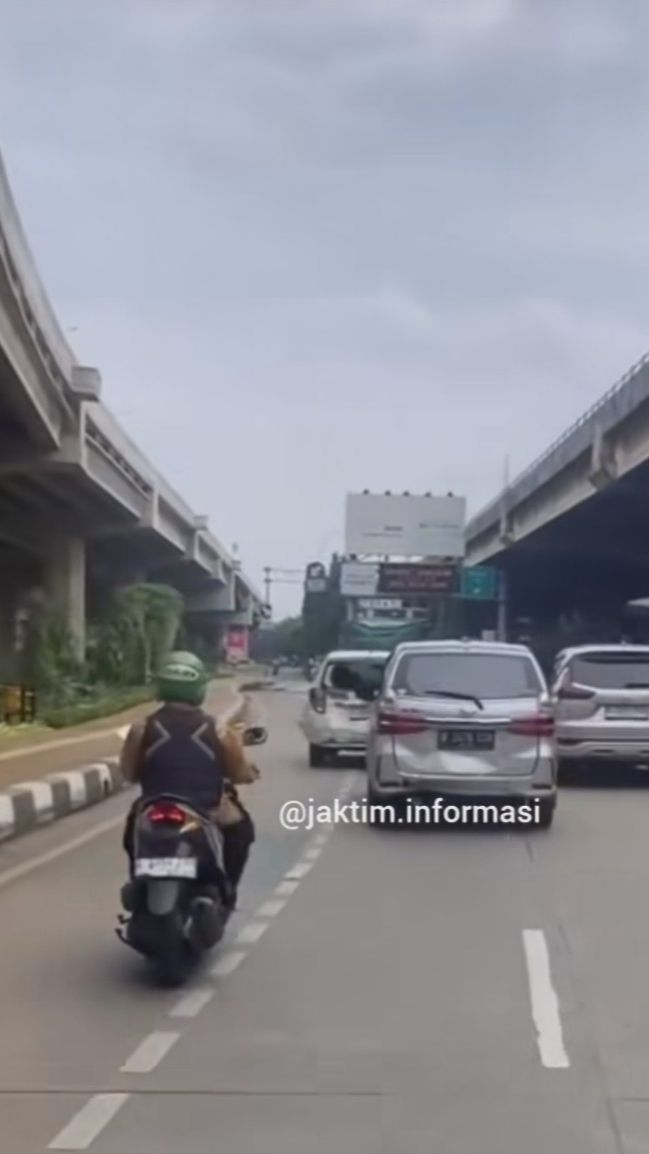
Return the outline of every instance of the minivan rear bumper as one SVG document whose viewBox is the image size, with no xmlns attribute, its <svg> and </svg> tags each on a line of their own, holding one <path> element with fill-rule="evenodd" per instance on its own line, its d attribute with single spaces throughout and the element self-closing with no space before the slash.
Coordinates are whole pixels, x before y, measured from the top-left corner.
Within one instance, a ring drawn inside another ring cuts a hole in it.
<svg viewBox="0 0 649 1154">
<path fill-rule="evenodd" d="M 387 802 L 413 796 L 440 796 L 477 799 L 494 798 L 528 801 L 538 798 L 550 799 L 556 796 L 556 766 L 552 761 L 543 766 L 544 773 L 538 766 L 534 774 L 526 777 L 506 775 L 481 775 L 468 777 L 455 775 L 435 776 L 427 774 L 400 775 L 399 785 L 392 781 L 383 783 L 371 773 L 370 780 L 372 794 L 378 799 L 383 799 Z"/>
<path fill-rule="evenodd" d="M 579 761 L 594 760 L 624 762 L 628 763 L 649 762 L 649 735 L 643 740 L 625 740 L 618 738 L 591 738 L 587 740 L 580 740 L 557 734 L 556 746 L 557 754 L 560 761 Z"/>
</svg>

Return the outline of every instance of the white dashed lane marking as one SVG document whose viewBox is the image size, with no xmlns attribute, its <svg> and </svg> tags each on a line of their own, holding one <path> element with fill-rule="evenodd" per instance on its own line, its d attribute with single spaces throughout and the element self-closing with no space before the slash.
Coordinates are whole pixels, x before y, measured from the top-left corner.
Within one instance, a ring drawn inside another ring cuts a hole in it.
<svg viewBox="0 0 649 1154">
<path fill-rule="evenodd" d="M 285 875 L 287 880 L 295 880 L 300 881 L 308 874 L 313 867 L 313 863 L 304 861 L 299 863 L 295 866 Z"/>
<path fill-rule="evenodd" d="M 215 993 L 214 988 L 196 988 L 188 992 L 182 996 L 170 1012 L 170 1016 L 174 1018 L 194 1018 L 201 1012 L 213 997 Z"/>
<path fill-rule="evenodd" d="M 88 1149 L 101 1132 L 113 1119 L 128 1099 L 129 1095 L 125 1093 L 105 1093 L 96 1095 L 89 1099 L 68 1124 L 49 1145 L 48 1149 L 56 1151 L 76 1151 Z"/>
<path fill-rule="evenodd" d="M 269 927 L 269 923 L 261 921 L 254 921 L 243 927 L 236 937 L 236 945 L 238 946 L 255 944 L 259 940 Z"/>
<path fill-rule="evenodd" d="M 236 971 L 247 956 L 246 947 L 256 944 L 270 926 L 272 919 L 279 914 L 312 868 L 328 841 L 334 827 L 331 822 L 313 838 L 301 859 L 284 876 L 273 892 L 274 896 L 262 905 L 251 922 L 244 926 L 236 936 L 234 946 L 222 951 L 210 972 L 215 979 L 228 977 Z M 105 1093 L 92 1096 L 47 1148 L 62 1151 L 87 1150 L 129 1099 L 128 1093 Z M 151 1073 L 168 1054 L 180 1036 L 178 1032 L 154 1031 L 143 1040 L 120 1069 L 122 1074 L 139 1075 Z M 212 1000 L 216 989 L 202 987 L 185 992 L 169 1012 L 173 1019 L 194 1019 Z M 122 821 L 118 817 L 68 844 L 62 852 L 68 852 Z M 0 877 L 0 884 L 23 873 L 21 867 Z M 57 859 L 60 850 L 39 859 L 39 865 Z M 350 791 L 352 779 L 348 779 L 338 797 L 344 797 Z M 123 730 L 119 737 L 126 737 Z"/>
<path fill-rule="evenodd" d="M 545 936 L 542 930 L 523 930 L 523 942 L 525 953 L 530 991 L 532 1015 L 537 1032 L 537 1042 L 542 1064 L 548 1068 L 567 1068 L 571 1065 L 564 1045 L 558 998 L 552 982 L 549 952 Z"/>
<path fill-rule="evenodd" d="M 152 1072 L 169 1052 L 180 1036 L 177 1032 L 154 1031 L 143 1040 L 127 1061 L 121 1068 L 121 1072 L 127 1074 L 146 1074 Z"/>
<path fill-rule="evenodd" d="M 259 909 L 256 916 L 260 918 L 272 918 L 278 915 L 286 904 L 287 899 L 273 899 L 263 904 Z"/>
<path fill-rule="evenodd" d="M 290 880 L 279 883 L 274 892 L 277 897 L 290 897 L 296 891 L 299 886 L 299 881 Z"/>
<path fill-rule="evenodd" d="M 246 956 L 246 952 L 242 950 L 231 949 L 223 952 L 211 970 L 212 976 L 219 978 L 225 977 L 235 972 Z"/>
</svg>

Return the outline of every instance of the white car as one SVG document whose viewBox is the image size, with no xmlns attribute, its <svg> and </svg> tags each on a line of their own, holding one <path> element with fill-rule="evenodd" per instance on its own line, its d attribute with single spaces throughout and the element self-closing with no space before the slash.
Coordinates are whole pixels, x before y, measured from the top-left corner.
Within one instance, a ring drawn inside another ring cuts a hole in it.
<svg viewBox="0 0 649 1154">
<path fill-rule="evenodd" d="M 378 688 L 390 653 L 379 651 L 339 651 L 331 652 L 320 665 L 303 711 L 300 727 L 309 744 L 309 765 L 314 768 L 323 766 L 331 755 L 340 753 L 365 754 L 367 743 L 371 708 L 367 701 L 361 700 L 353 690 L 336 688 L 336 681 L 340 671 L 349 673 Z"/>
</svg>

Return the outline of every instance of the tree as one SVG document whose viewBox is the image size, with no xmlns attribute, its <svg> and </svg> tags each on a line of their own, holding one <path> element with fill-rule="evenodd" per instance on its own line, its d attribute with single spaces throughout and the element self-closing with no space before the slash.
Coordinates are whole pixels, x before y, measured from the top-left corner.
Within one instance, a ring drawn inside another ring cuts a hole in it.
<svg viewBox="0 0 649 1154">
<path fill-rule="evenodd" d="M 52 703 L 63 704 L 74 697 L 76 688 L 84 678 L 84 666 L 78 657 L 73 637 L 62 614 L 44 604 L 34 605 L 27 626 L 21 663 L 23 680 L 31 684 Z"/>
<path fill-rule="evenodd" d="M 254 658 L 261 661 L 270 661 L 285 655 L 302 656 L 304 651 L 302 617 L 289 617 L 277 623 L 262 629 L 254 636 L 253 653 Z"/>
<path fill-rule="evenodd" d="M 181 624 L 184 606 L 182 595 L 177 590 L 165 585 L 143 583 L 124 587 L 115 592 L 108 619 L 100 626 L 94 639 L 92 663 L 95 677 L 109 684 L 140 685 L 148 683 L 174 644 Z"/>
</svg>

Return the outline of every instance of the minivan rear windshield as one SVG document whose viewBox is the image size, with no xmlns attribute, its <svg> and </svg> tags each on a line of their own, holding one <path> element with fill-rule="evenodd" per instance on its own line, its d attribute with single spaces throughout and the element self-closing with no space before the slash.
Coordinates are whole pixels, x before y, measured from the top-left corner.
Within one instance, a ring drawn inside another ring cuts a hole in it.
<svg viewBox="0 0 649 1154">
<path fill-rule="evenodd" d="M 574 683 L 597 689 L 649 688 L 649 653 L 610 653 L 603 652 L 585 655 L 574 659 L 570 667 L 570 676 Z"/>
<path fill-rule="evenodd" d="M 435 691 L 451 693 L 483 700 L 521 698 L 538 695 L 544 689 L 532 660 L 520 654 L 435 652 L 404 654 L 397 667 L 392 683 L 393 690 L 412 696 L 434 695 Z"/>
<path fill-rule="evenodd" d="M 330 662 L 324 670 L 322 682 L 324 688 L 338 692 L 334 684 L 335 671 L 343 669 L 362 679 L 363 682 L 374 688 L 379 688 L 382 682 L 386 659 L 375 660 L 359 658 L 334 662 Z"/>
</svg>

